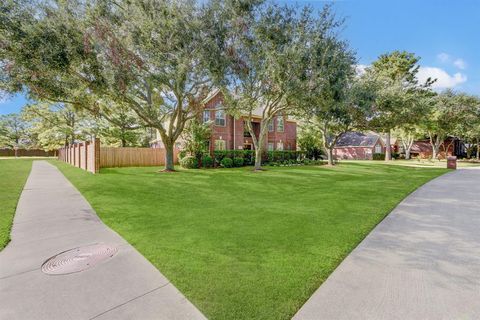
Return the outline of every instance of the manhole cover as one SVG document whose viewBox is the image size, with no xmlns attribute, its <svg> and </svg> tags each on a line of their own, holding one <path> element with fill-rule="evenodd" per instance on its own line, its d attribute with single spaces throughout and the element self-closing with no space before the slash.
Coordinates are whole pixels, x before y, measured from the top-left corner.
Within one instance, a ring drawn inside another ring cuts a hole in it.
<svg viewBox="0 0 480 320">
<path fill-rule="evenodd" d="M 55 275 L 68 274 L 83 271 L 92 267 L 112 257 L 117 253 L 117 248 L 103 244 L 94 244 L 92 245 L 75 248 L 58 254 L 48 259 L 42 266 L 42 271 L 47 274 Z"/>
</svg>

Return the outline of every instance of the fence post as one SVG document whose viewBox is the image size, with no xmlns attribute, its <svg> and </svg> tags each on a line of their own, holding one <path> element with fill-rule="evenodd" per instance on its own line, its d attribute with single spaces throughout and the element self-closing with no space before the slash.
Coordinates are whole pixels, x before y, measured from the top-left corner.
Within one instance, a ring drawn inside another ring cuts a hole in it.
<svg viewBox="0 0 480 320">
<path fill-rule="evenodd" d="M 73 145 L 73 166 L 75 166 L 76 168 L 77 164 L 77 145 L 75 142 Z"/>
<path fill-rule="evenodd" d="M 81 145 L 79 142 L 76 146 L 77 156 L 77 167 L 81 168 L 81 153 L 80 155 L 81 149 Z"/>
<path fill-rule="evenodd" d="M 88 141 L 84 141 L 84 162 L 85 170 L 88 171 L 88 146 L 89 142 Z"/>
<path fill-rule="evenodd" d="M 99 173 L 100 165 L 100 140 L 99 138 L 95 138 L 94 141 L 94 173 Z"/>
<path fill-rule="evenodd" d="M 77 151 L 77 159 L 78 157 L 77 164 L 77 165 L 80 169 L 81 167 L 81 148 L 82 146 L 80 142 L 77 145 L 76 149 Z"/>
</svg>

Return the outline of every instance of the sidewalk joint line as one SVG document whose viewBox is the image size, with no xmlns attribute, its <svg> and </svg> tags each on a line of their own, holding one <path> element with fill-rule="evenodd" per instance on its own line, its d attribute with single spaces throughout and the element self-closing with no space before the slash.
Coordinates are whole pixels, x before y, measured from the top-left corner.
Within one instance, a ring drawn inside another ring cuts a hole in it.
<svg viewBox="0 0 480 320">
<path fill-rule="evenodd" d="M 167 282 L 167 283 L 157 287 L 151 290 L 133 298 L 124 302 L 109 309 L 103 312 L 98 314 L 91 318 L 88 319 L 91 320 L 92 320 L 97 318 L 113 310 L 123 306 L 133 301 L 143 297 L 153 292 L 166 286 L 170 284 L 170 282 Z"/>
</svg>

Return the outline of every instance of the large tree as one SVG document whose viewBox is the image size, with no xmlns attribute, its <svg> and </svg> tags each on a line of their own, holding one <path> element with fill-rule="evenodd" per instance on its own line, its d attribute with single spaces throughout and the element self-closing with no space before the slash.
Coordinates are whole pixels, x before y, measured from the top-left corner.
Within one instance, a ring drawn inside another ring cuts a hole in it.
<svg viewBox="0 0 480 320">
<path fill-rule="evenodd" d="M 409 124 L 405 124 L 395 129 L 394 134 L 398 137 L 401 144 L 405 153 L 405 159 L 408 160 L 411 158 L 411 151 L 415 141 L 422 137 L 422 130 L 416 125 Z"/>
<path fill-rule="evenodd" d="M 324 36 L 333 28 L 330 11 L 327 9 L 317 18 L 313 16 L 313 12 L 309 8 L 299 11 L 291 7 L 272 4 L 267 4 L 232 26 L 230 41 L 227 50 L 229 60 L 223 92 L 226 97 L 228 110 L 231 114 L 244 114 L 245 124 L 251 136 L 255 151 L 255 170 L 261 170 L 262 155 L 265 149 L 269 123 L 276 117 L 295 113 L 299 106 L 298 96 L 302 89 L 302 77 L 308 77 L 306 70 L 310 37 L 313 33 L 310 28 L 316 28 L 319 37 Z M 258 136 L 253 127 L 254 118 L 260 116 Z"/>
<path fill-rule="evenodd" d="M 117 1 L 47 1 L 33 8 L 27 0 L 8 0 L 1 5 L 0 15 L 4 23 L 0 25 L 2 45 L 0 49 L 0 58 L 6 75 L 2 80 L 2 87 L 12 92 L 25 89 L 36 99 L 67 103 L 96 112 L 109 113 L 98 107 L 98 100 L 109 100 L 128 107 L 135 112 L 145 125 L 158 130 L 166 150 L 166 170 L 173 170 L 173 148 L 187 121 L 197 116 L 202 106 L 202 101 L 213 85 L 210 69 L 217 69 L 223 49 L 222 34 L 224 28 L 221 20 L 229 16 L 215 11 L 225 9 L 220 2 L 123 0 Z M 249 11 L 250 3 L 244 5 L 227 7 L 234 12 Z"/>
<path fill-rule="evenodd" d="M 309 36 L 306 75 L 303 79 L 303 87 L 299 96 L 304 117 L 319 130 L 322 137 L 323 146 L 326 151 L 329 165 L 333 165 L 333 150 L 337 141 L 342 134 L 355 128 L 360 129 L 364 127 L 366 123 L 367 112 L 372 102 L 371 90 L 368 79 L 357 77 L 355 55 L 348 46 L 347 42 L 337 39 L 336 34 L 331 32 L 338 24 L 327 12 L 324 16 L 327 20 L 327 24 L 320 22 L 310 29 Z M 326 34 L 320 30 L 329 30 Z"/>
<path fill-rule="evenodd" d="M 0 147 L 14 148 L 17 149 L 20 147 L 24 147 L 28 146 L 29 142 L 28 135 L 27 136 L 28 124 L 22 118 L 19 114 L 11 113 L 13 114 L 9 114 L 0 116 Z"/>
<path fill-rule="evenodd" d="M 418 63 L 420 59 L 415 54 L 403 51 L 393 51 L 393 52 L 381 55 L 377 60 L 373 62 L 371 67 L 367 68 L 365 76 L 373 79 L 376 83 L 376 97 L 373 105 L 374 109 L 371 118 L 370 125 L 372 129 L 384 132 L 386 136 L 386 148 L 385 161 L 391 160 L 391 141 L 390 143 L 391 130 L 403 124 L 411 122 L 421 111 L 422 104 L 417 103 L 419 96 L 428 95 L 430 86 L 433 82 L 431 78 L 427 79 L 425 83 L 419 84 L 417 78 L 419 67 Z"/>
<path fill-rule="evenodd" d="M 36 138 L 38 146 L 46 150 L 55 150 L 68 144 L 72 144 L 80 140 L 84 140 L 91 139 L 97 132 L 97 123 L 93 117 L 85 110 L 75 110 L 72 105 L 59 103 L 55 104 L 41 103 L 26 105 L 22 110 L 22 118 L 29 123 L 29 133 Z"/>
<path fill-rule="evenodd" d="M 451 90 L 447 90 L 433 97 L 432 98 L 432 102 L 426 116 L 421 121 L 420 125 L 427 135 L 429 139 L 432 149 L 432 158 L 435 159 L 438 157 L 442 147 L 447 152 L 453 142 L 453 138 L 458 137 L 459 124 L 464 121 L 466 106 L 464 96 L 457 93 Z M 450 137 L 452 139 L 448 145 L 445 145 L 445 140 Z"/>
</svg>

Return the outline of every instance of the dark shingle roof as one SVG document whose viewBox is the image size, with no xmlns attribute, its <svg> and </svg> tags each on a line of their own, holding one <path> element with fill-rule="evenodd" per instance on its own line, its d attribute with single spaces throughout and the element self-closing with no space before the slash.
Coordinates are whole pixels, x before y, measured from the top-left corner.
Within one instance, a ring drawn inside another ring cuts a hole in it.
<svg viewBox="0 0 480 320">
<path fill-rule="evenodd" d="M 356 147 L 373 147 L 379 139 L 379 136 L 375 134 L 366 134 L 358 132 L 346 132 L 339 138 L 336 144 L 336 147 L 345 147 L 349 146 Z"/>
</svg>

